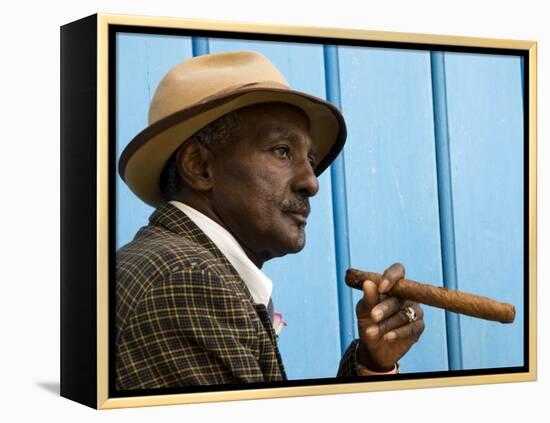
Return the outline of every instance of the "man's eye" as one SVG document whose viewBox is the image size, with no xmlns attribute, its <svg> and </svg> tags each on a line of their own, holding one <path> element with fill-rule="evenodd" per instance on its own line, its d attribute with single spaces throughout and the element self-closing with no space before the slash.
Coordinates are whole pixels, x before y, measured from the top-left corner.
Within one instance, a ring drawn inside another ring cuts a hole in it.
<svg viewBox="0 0 550 423">
<path fill-rule="evenodd" d="M 273 149 L 273 150 L 278 157 L 287 159 L 290 158 L 290 152 L 288 147 L 284 146 L 278 146 Z"/>
</svg>

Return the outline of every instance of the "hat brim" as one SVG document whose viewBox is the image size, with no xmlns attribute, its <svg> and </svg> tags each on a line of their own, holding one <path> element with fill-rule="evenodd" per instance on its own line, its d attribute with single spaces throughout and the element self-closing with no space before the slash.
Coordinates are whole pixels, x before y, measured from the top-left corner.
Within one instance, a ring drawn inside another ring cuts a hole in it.
<svg viewBox="0 0 550 423">
<path fill-rule="evenodd" d="M 299 108 L 308 116 L 310 124 L 310 134 L 317 151 L 319 160 L 314 173 L 319 176 L 331 163 L 343 147 L 346 137 L 346 127 L 344 119 L 339 110 L 333 105 L 320 98 L 289 89 L 246 86 L 232 90 L 230 94 L 223 94 L 177 112 L 148 126 L 133 139 L 123 151 L 119 161 L 119 174 L 137 197 L 155 208 L 166 201 L 160 189 L 160 175 L 167 161 L 182 143 L 205 126 L 224 115 L 240 108 L 255 104 L 270 102 L 286 103 Z"/>
</svg>

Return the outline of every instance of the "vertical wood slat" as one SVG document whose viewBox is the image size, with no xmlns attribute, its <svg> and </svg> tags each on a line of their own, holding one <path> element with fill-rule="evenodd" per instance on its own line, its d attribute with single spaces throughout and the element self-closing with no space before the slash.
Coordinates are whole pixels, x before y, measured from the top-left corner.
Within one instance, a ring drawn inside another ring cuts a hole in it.
<svg viewBox="0 0 550 423">
<path fill-rule="evenodd" d="M 155 35 L 132 33 L 117 33 L 116 94 L 117 103 L 116 114 L 116 152 L 118 160 L 122 151 L 135 135 L 148 126 L 147 118 L 150 102 L 160 80 L 174 65 L 192 57 L 192 43 L 190 37 L 177 37 L 166 35 Z M 147 224 L 150 215 L 154 209 L 137 198 L 118 175 L 118 171 L 115 167 L 116 181 L 116 245 L 117 249 L 131 240 L 139 228 Z"/>
<path fill-rule="evenodd" d="M 352 267 L 381 272 L 396 260 L 403 263 L 410 278 L 440 285 L 442 280 L 441 253 L 437 199 L 437 183 L 429 52 L 374 48 L 338 46 L 340 77 L 341 101 L 348 128 L 348 139 L 345 149 L 350 255 Z M 448 370 L 445 318 L 443 310 L 424 306 L 426 329 L 422 337 L 400 361 L 401 371 L 405 373 Z M 354 305 L 363 295 L 359 290 L 353 290 Z"/>
<path fill-rule="evenodd" d="M 513 323 L 504 325 L 460 315 L 462 356 L 464 369 L 505 367 L 522 365 L 524 358 L 524 251 L 524 180 L 524 136 L 521 80 L 521 57 L 493 54 L 473 54 L 454 52 L 445 52 L 445 70 L 450 153 L 453 174 L 452 185 L 458 288 L 516 305 L 516 318 Z"/>
<path fill-rule="evenodd" d="M 431 66 L 434 120 L 437 179 L 439 202 L 443 281 L 445 287 L 451 289 L 458 289 L 453 210 L 452 185 L 452 175 L 450 157 L 450 144 L 447 111 L 444 52 L 431 52 Z M 460 331 L 460 320 L 457 314 L 445 311 L 447 337 L 449 368 L 453 370 L 459 370 L 463 368 L 462 351 Z"/>
<path fill-rule="evenodd" d="M 352 292 L 346 285 L 344 279 L 346 270 L 350 267 L 350 251 L 349 242 L 348 211 L 346 191 L 345 164 L 343 151 L 331 164 L 333 216 L 335 234 L 335 246 L 337 277 L 338 308 L 340 327 L 340 348 L 343 353 L 354 338 L 354 329 Z M 324 45 L 325 77 L 327 100 L 341 109 L 339 64 L 337 46 Z"/>
<path fill-rule="evenodd" d="M 193 57 L 209 54 L 210 53 L 209 44 L 208 38 L 202 37 L 192 37 L 192 47 Z"/>
<path fill-rule="evenodd" d="M 525 85 L 524 76 L 524 59 L 522 56 L 520 59 L 520 77 L 521 85 L 522 99 L 522 103 L 524 100 Z"/>
</svg>

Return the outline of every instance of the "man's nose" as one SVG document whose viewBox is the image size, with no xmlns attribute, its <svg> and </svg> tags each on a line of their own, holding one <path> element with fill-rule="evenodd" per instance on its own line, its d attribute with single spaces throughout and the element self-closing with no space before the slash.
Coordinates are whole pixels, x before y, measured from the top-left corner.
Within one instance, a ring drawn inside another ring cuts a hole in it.
<svg viewBox="0 0 550 423">
<path fill-rule="evenodd" d="M 314 172 L 314 169 L 309 160 L 310 159 L 306 159 L 301 161 L 301 162 L 297 168 L 295 178 L 295 190 L 301 193 L 305 197 L 311 197 L 317 194 L 319 190 L 319 184 L 318 179 Z"/>
</svg>

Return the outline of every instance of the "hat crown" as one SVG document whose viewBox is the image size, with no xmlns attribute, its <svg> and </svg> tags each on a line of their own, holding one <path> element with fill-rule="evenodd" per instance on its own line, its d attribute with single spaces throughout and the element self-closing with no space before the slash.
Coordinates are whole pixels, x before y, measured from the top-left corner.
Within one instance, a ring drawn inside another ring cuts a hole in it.
<svg viewBox="0 0 550 423">
<path fill-rule="evenodd" d="M 198 56 L 176 65 L 169 71 L 159 84 L 152 99 L 149 111 L 148 120 L 150 125 L 181 110 L 203 102 L 207 99 L 225 91 L 247 85 L 260 84 L 268 81 L 289 88 L 288 83 L 285 78 L 269 59 L 257 52 L 237 51 Z"/>
</svg>

